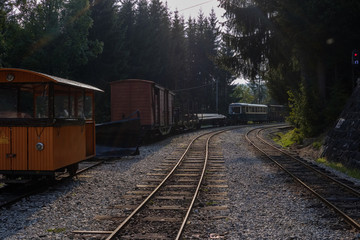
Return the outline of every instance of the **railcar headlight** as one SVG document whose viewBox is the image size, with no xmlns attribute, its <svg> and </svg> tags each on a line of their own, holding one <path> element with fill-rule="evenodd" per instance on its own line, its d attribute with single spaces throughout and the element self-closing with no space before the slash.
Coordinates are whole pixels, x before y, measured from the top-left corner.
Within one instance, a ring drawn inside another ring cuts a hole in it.
<svg viewBox="0 0 360 240">
<path fill-rule="evenodd" d="M 15 76 L 12 74 L 8 74 L 6 77 L 7 81 L 11 82 L 12 81 L 14 80 Z"/>
<path fill-rule="evenodd" d="M 36 145 L 36 149 L 39 151 L 42 151 L 44 148 L 44 144 L 40 142 L 39 141 Z"/>
</svg>

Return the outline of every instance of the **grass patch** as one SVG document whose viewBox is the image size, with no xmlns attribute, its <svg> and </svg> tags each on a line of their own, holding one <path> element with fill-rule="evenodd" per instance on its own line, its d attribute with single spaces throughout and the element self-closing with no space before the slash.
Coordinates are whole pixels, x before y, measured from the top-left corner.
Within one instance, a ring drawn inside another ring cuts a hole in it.
<svg viewBox="0 0 360 240">
<path fill-rule="evenodd" d="M 287 147 L 291 146 L 295 144 L 300 144 L 303 142 L 304 136 L 300 131 L 299 129 L 295 128 L 294 129 L 284 134 L 285 133 L 277 133 L 273 140 L 283 147 Z"/>
<path fill-rule="evenodd" d="M 64 228 L 54 228 L 46 230 L 49 232 L 58 233 L 64 232 L 66 229 Z"/>
<path fill-rule="evenodd" d="M 206 201 L 206 206 L 214 206 L 218 204 L 216 201 L 208 201 L 207 203 Z"/>
<path fill-rule="evenodd" d="M 317 141 L 313 143 L 312 142 L 312 147 L 317 150 L 319 150 L 321 148 L 322 144 L 323 143 Z"/>
<path fill-rule="evenodd" d="M 356 169 L 350 169 L 342 164 L 343 163 L 335 162 L 326 161 L 328 160 L 325 158 L 320 158 L 315 161 L 317 162 L 324 165 L 341 172 L 347 175 L 357 179 L 360 179 L 360 170 Z"/>
</svg>

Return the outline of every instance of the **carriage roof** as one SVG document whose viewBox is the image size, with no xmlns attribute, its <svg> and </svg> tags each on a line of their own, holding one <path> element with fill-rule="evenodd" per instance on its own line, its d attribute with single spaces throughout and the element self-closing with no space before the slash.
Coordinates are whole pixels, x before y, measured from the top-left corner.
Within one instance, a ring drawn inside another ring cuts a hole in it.
<svg viewBox="0 0 360 240">
<path fill-rule="evenodd" d="M 7 83 L 11 82 L 18 83 L 35 83 L 40 82 L 42 83 L 51 82 L 59 84 L 71 86 L 90 90 L 103 92 L 102 90 L 96 87 L 86 84 L 67 79 L 62 78 L 46 74 L 28 70 L 13 68 L 0 68 L 0 83 Z"/>
<path fill-rule="evenodd" d="M 231 103 L 230 106 L 231 107 L 247 106 L 248 107 L 262 107 L 266 108 L 269 106 L 261 104 L 257 104 L 241 103 Z"/>
</svg>

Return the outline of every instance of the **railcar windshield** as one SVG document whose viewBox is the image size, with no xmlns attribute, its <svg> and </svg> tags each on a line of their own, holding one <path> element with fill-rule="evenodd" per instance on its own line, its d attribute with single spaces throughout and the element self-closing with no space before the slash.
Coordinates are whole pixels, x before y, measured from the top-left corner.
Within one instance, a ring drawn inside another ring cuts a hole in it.
<svg viewBox="0 0 360 240">
<path fill-rule="evenodd" d="M 86 94 L 83 89 L 70 87 L 61 85 L 54 85 L 54 90 L 50 92 L 50 84 L 33 84 L 25 83 L 23 84 L 9 84 L 0 86 L 0 119 L 49 119 L 53 118 L 60 119 L 71 119 L 92 120 L 93 116 L 93 96 L 90 94 Z M 53 95 L 53 98 L 48 97 Z"/>
<path fill-rule="evenodd" d="M 231 112 L 229 113 L 234 114 L 240 114 L 241 112 L 241 106 L 237 107 L 231 107 Z"/>
</svg>

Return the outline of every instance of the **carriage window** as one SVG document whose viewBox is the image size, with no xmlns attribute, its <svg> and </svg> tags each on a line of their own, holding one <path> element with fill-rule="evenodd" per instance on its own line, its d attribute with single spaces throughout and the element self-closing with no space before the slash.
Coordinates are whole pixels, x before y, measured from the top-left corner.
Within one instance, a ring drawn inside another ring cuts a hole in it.
<svg viewBox="0 0 360 240">
<path fill-rule="evenodd" d="M 48 118 L 49 114 L 48 113 L 49 106 L 48 108 L 48 98 L 49 97 L 40 95 L 35 98 L 35 117 L 38 118 Z"/>
<path fill-rule="evenodd" d="M 240 107 L 233 107 L 232 110 L 233 113 L 238 114 L 240 113 Z"/>
<path fill-rule="evenodd" d="M 34 92 L 32 87 L 22 85 L 18 87 L 0 89 L 0 118 L 34 118 Z"/>
<path fill-rule="evenodd" d="M 83 91 L 78 90 L 74 90 L 67 87 L 58 86 L 54 86 L 54 112 L 55 118 L 72 118 L 70 119 L 79 118 L 84 118 L 84 95 Z"/>
<path fill-rule="evenodd" d="M 33 91 L 25 90 L 21 90 L 19 91 L 18 106 L 18 117 L 21 118 L 33 118 L 34 111 L 34 107 L 33 98 L 34 98 Z"/>
<path fill-rule="evenodd" d="M 84 112 L 84 98 L 83 93 L 78 93 L 76 97 L 77 97 L 77 114 L 76 112 L 77 117 L 82 118 L 84 118 L 85 117 Z"/>
<path fill-rule="evenodd" d="M 48 89 L 49 91 L 49 85 L 45 84 L 46 85 L 33 85 L 33 90 L 34 100 L 31 100 L 31 103 L 34 103 L 34 117 L 37 118 L 48 118 L 49 116 L 49 94 Z"/>
<path fill-rule="evenodd" d="M 85 104 L 84 111 L 85 117 L 87 120 L 91 120 L 92 119 L 93 111 L 92 113 L 93 105 L 93 100 L 92 96 L 86 95 L 85 98 Z"/>
<path fill-rule="evenodd" d="M 65 95 L 55 95 L 54 100 L 54 106 L 55 118 L 68 118 L 70 117 L 69 104 L 69 96 Z"/>
<path fill-rule="evenodd" d="M 0 118 L 16 118 L 17 116 L 17 98 L 16 89 L 0 89 L 0 96 L 1 94 L 0 103 Z"/>
</svg>

